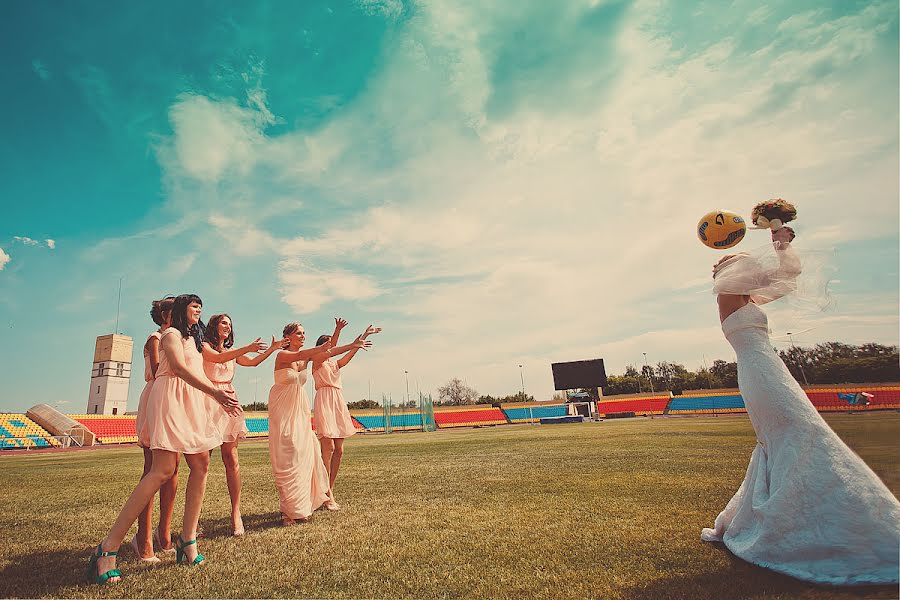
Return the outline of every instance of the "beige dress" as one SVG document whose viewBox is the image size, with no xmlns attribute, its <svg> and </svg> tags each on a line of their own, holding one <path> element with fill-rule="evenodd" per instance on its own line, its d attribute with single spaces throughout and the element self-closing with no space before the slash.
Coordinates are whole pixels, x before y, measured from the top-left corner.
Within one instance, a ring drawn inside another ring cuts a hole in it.
<svg viewBox="0 0 900 600">
<path fill-rule="evenodd" d="M 334 360 L 329 359 L 321 363 L 319 367 L 313 370 L 313 376 L 315 384 L 315 406 L 313 419 L 317 438 L 346 438 L 356 434 L 356 429 L 342 394 L 341 387 L 340 368 Z"/>
<path fill-rule="evenodd" d="M 140 396 L 138 408 L 135 423 L 136 434 L 139 446 L 149 448 L 149 435 L 146 428 L 146 404 L 150 394 L 151 389 L 155 379 L 150 362 L 149 354 L 146 349 L 146 342 L 143 354 L 145 365 L 144 377 L 145 381 L 145 386 Z M 154 338 L 160 341 L 161 335 L 160 331 L 155 331 L 149 336 L 147 341 Z"/>
<path fill-rule="evenodd" d="M 279 496 L 280 509 L 284 516 L 293 519 L 302 519 L 308 517 L 328 499 L 329 479 L 322 459 L 320 446 L 312 430 L 308 397 L 304 389 L 307 377 L 306 364 L 301 361 L 302 371 L 284 367 L 275 371 L 275 383 L 269 392 L 269 452 L 276 486 Z"/>
<path fill-rule="evenodd" d="M 161 351 L 157 376 L 146 403 L 146 425 L 150 448 L 192 454 L 206 452 L 223 444 L 218 424 L 223 408 L 212 400 L 203 392 L 191 386 L 172 372 L 166 353 Z M 175 336 L 183 346 L 186 367 L 202 380 L 206 378 L 202 365 L 203 361 L 192 337 L 183 338 L 176 328 L 169 328 L 162 332 L 161 342 L 168 336 Z"/>
<path fill-rule="evenodd" d="M 206 376 L 215 387 L 229 392 L 235 396 L 235 391 L 232 384 L 235 370 L 235 360 L 231 360 L 225 363 L 216 363 L 203 360 L 203 366 Z M 246 437 L 248 430 L 243 413 L 235 418 L 224 411 L 219 411 L 222 413 L 218 417 L 218 424 L 222 437 L 223 443 L 232 443 Z M 214 399 L 208 398 L 212 404 L 218 406 Z M 211 406 L 211 410 L 218 415 L 214 410 L 215 406 Z"/>
</svg>

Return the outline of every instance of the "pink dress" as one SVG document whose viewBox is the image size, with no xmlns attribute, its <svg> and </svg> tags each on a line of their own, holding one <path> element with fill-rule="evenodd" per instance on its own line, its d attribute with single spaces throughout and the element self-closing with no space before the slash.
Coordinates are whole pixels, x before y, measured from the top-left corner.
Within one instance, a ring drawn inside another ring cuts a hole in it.
<svg viewBox="0 0 900 600">
<path fill-rule="evenodd" d="M 209 398 L 206 394 L 190 385 L 173 373 L 165 352 L 161 351 L 157 376 L 146 403 L 146 429 L 149 434 L 149 448 L 192 454 L 206 452 L 221 445 L 222 439 L 218 423 L 220 417 L 217 411 L 225 412 L 223 408 Z M 162 332 L 162 341 L 168 336 L 174 336 L 183 345 L 186 367 L 202 380 L 206 379 L 202 365 L 203 361 L 192 337 L 183 339 L 177 329 L 171 327 Z"/>
<path fill-rule="evenodd" d="M 146 403 L 155 379 L 151 366 L 149 354 L 146 349 L 146 342 L 143 357 L 144 355 L 145 367 L 144 376 L 145 382 L 145 386 L 140 396 L 135 425 L 139 446 L 149 448 L 149 434 L 146 429 Z M 154 338 L 160 341 L 161 335 L 160 331 L 155 331 L 149 336 L 147 341 Z"/>
<path fill-rule="evenodd" d="M 341 391 L 340 368 L 335 361 L 328 359 L 312 371 L 315 384 L 315 408 L 313 418 L 316 433 L 319 438 L 346 438 L 355 434 L 356 430 Z"/>
<path fill-rule="evenodd" d="M 211 410 L 218 415 L 218 423 L 222 436 L 223 443 L 232 443 L 246 437 L 248 430 L 243 414 L 235 418 L 222 410 L 220 415 L 213 410 L 219 405 L 210 398 L 212 405 Z M 216 363 L 203 360 L 204 371 L 207 377 L 216 388 L 235 393 L 232 383 L 235 369 L 235 360 L 231 360 L 225 363 Z"/>
<path fill-rule="evenodd" d="M 269 416 L 269 451 L 281 511 L 287 518 L 300 519 L 308 517 L 328 499 L 329 478 L 322 459 L 320 445 L 317 441 L 311 426 L 309 403 L 304 387 L 307 379 L 306 364 L 301 362 L 303 370 L 299 372 L 292 368 L 284 368 L 274 371 L 275 383 L 270 391 L 268 400 Z"/>
</svg>

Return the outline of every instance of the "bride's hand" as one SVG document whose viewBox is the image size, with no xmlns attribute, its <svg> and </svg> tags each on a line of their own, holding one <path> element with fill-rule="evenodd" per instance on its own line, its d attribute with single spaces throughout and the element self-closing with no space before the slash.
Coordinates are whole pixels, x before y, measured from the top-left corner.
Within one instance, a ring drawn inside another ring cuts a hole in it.
<svg viewBox="0 0 900 600">
<path fill-rule="evenodd" d="M 728 261 L 737 255 L 730 254 L 725 256 L 712 266 L 712 270 L 713 275 L 714 277 L 721 265 L 727 261 Z"/>
</svg>

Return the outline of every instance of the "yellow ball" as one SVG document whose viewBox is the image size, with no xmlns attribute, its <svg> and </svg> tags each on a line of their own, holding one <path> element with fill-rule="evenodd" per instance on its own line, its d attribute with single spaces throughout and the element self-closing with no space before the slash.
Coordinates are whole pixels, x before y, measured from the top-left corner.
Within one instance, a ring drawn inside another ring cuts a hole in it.
<svg viewBox="0 0 900 600">
<path fill-rule="evenodd" d="M 727 211 L 715 211 L 704 215 L 698 223 L 697 232 L 699 238 L 704 245 L 714 249 L 726 249 L 735 246 L 743 239 L 746 232 L 746 225 L 743 218 L 735 213 Z"/>
</svg>

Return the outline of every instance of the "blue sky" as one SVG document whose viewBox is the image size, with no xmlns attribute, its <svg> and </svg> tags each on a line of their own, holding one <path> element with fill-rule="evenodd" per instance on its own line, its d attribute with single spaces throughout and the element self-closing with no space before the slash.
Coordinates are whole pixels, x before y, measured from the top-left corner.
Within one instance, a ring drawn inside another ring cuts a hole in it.
<svg viewBox="0 0 900 600">
<path fill-rule="evenodd" d="M 736 2 L 594 1 L 556 3 L 366 0 L 352 2 L 22 2 L 9 5 L 0 27 L 0 54 L 8 92 L 2 96 L 0 262 L 0 410 L 19 411 L 43 401 L 73 412 L 85 411 L 94 338 L 114 330 L 118 277 L 124 277 L 119 330 L 141 343 L 153 326 L 146 313 L 153 297 L 191 291 L 204 297 L 204 313 L 230 312 L 240 343 L 279 332 L 285 323 L 299 319 L 313 335 L 330 330 L 333 315 L 346 316 L 355 332 L 371 322 L 385 327 L 373 351 L 360 355 L 344 375 L 347 399 L 404 395 L 407 370 L 412 390 L 432 391 L 452 377 L 461 377 L 483 394 L 504 395 L 518 391 L 522 363 L 527 391 L 544 400 L 553 393 L 549 362 L 604 357 L 611 373 L 649 357 L 690 366 L 734 355 L 720 334 L 707 274 L 720 255 L 698 244 L 693 230 L 700 215 L 718 208 L 747 213 L 758 200 L 783 196 L 799 205 L 798 246 L 834 250 L 836 308 L 802 320 L 785 306 L 771 308 L 773 333 L 812 328 L 794 340 L 807 345 L 826 340 L 897 343 L 899 303 L 898 176 L 898 9 L 895 2 Z M 271 362 L 239 371 L 235 383 L 242 402 L 265 397 L 272 380 Z M 765 244 L 765 234 L 751 231 L 744 245 Z M 142 386 L 137 380 L 131 386 L 132 409 Z"/>
</svg>

